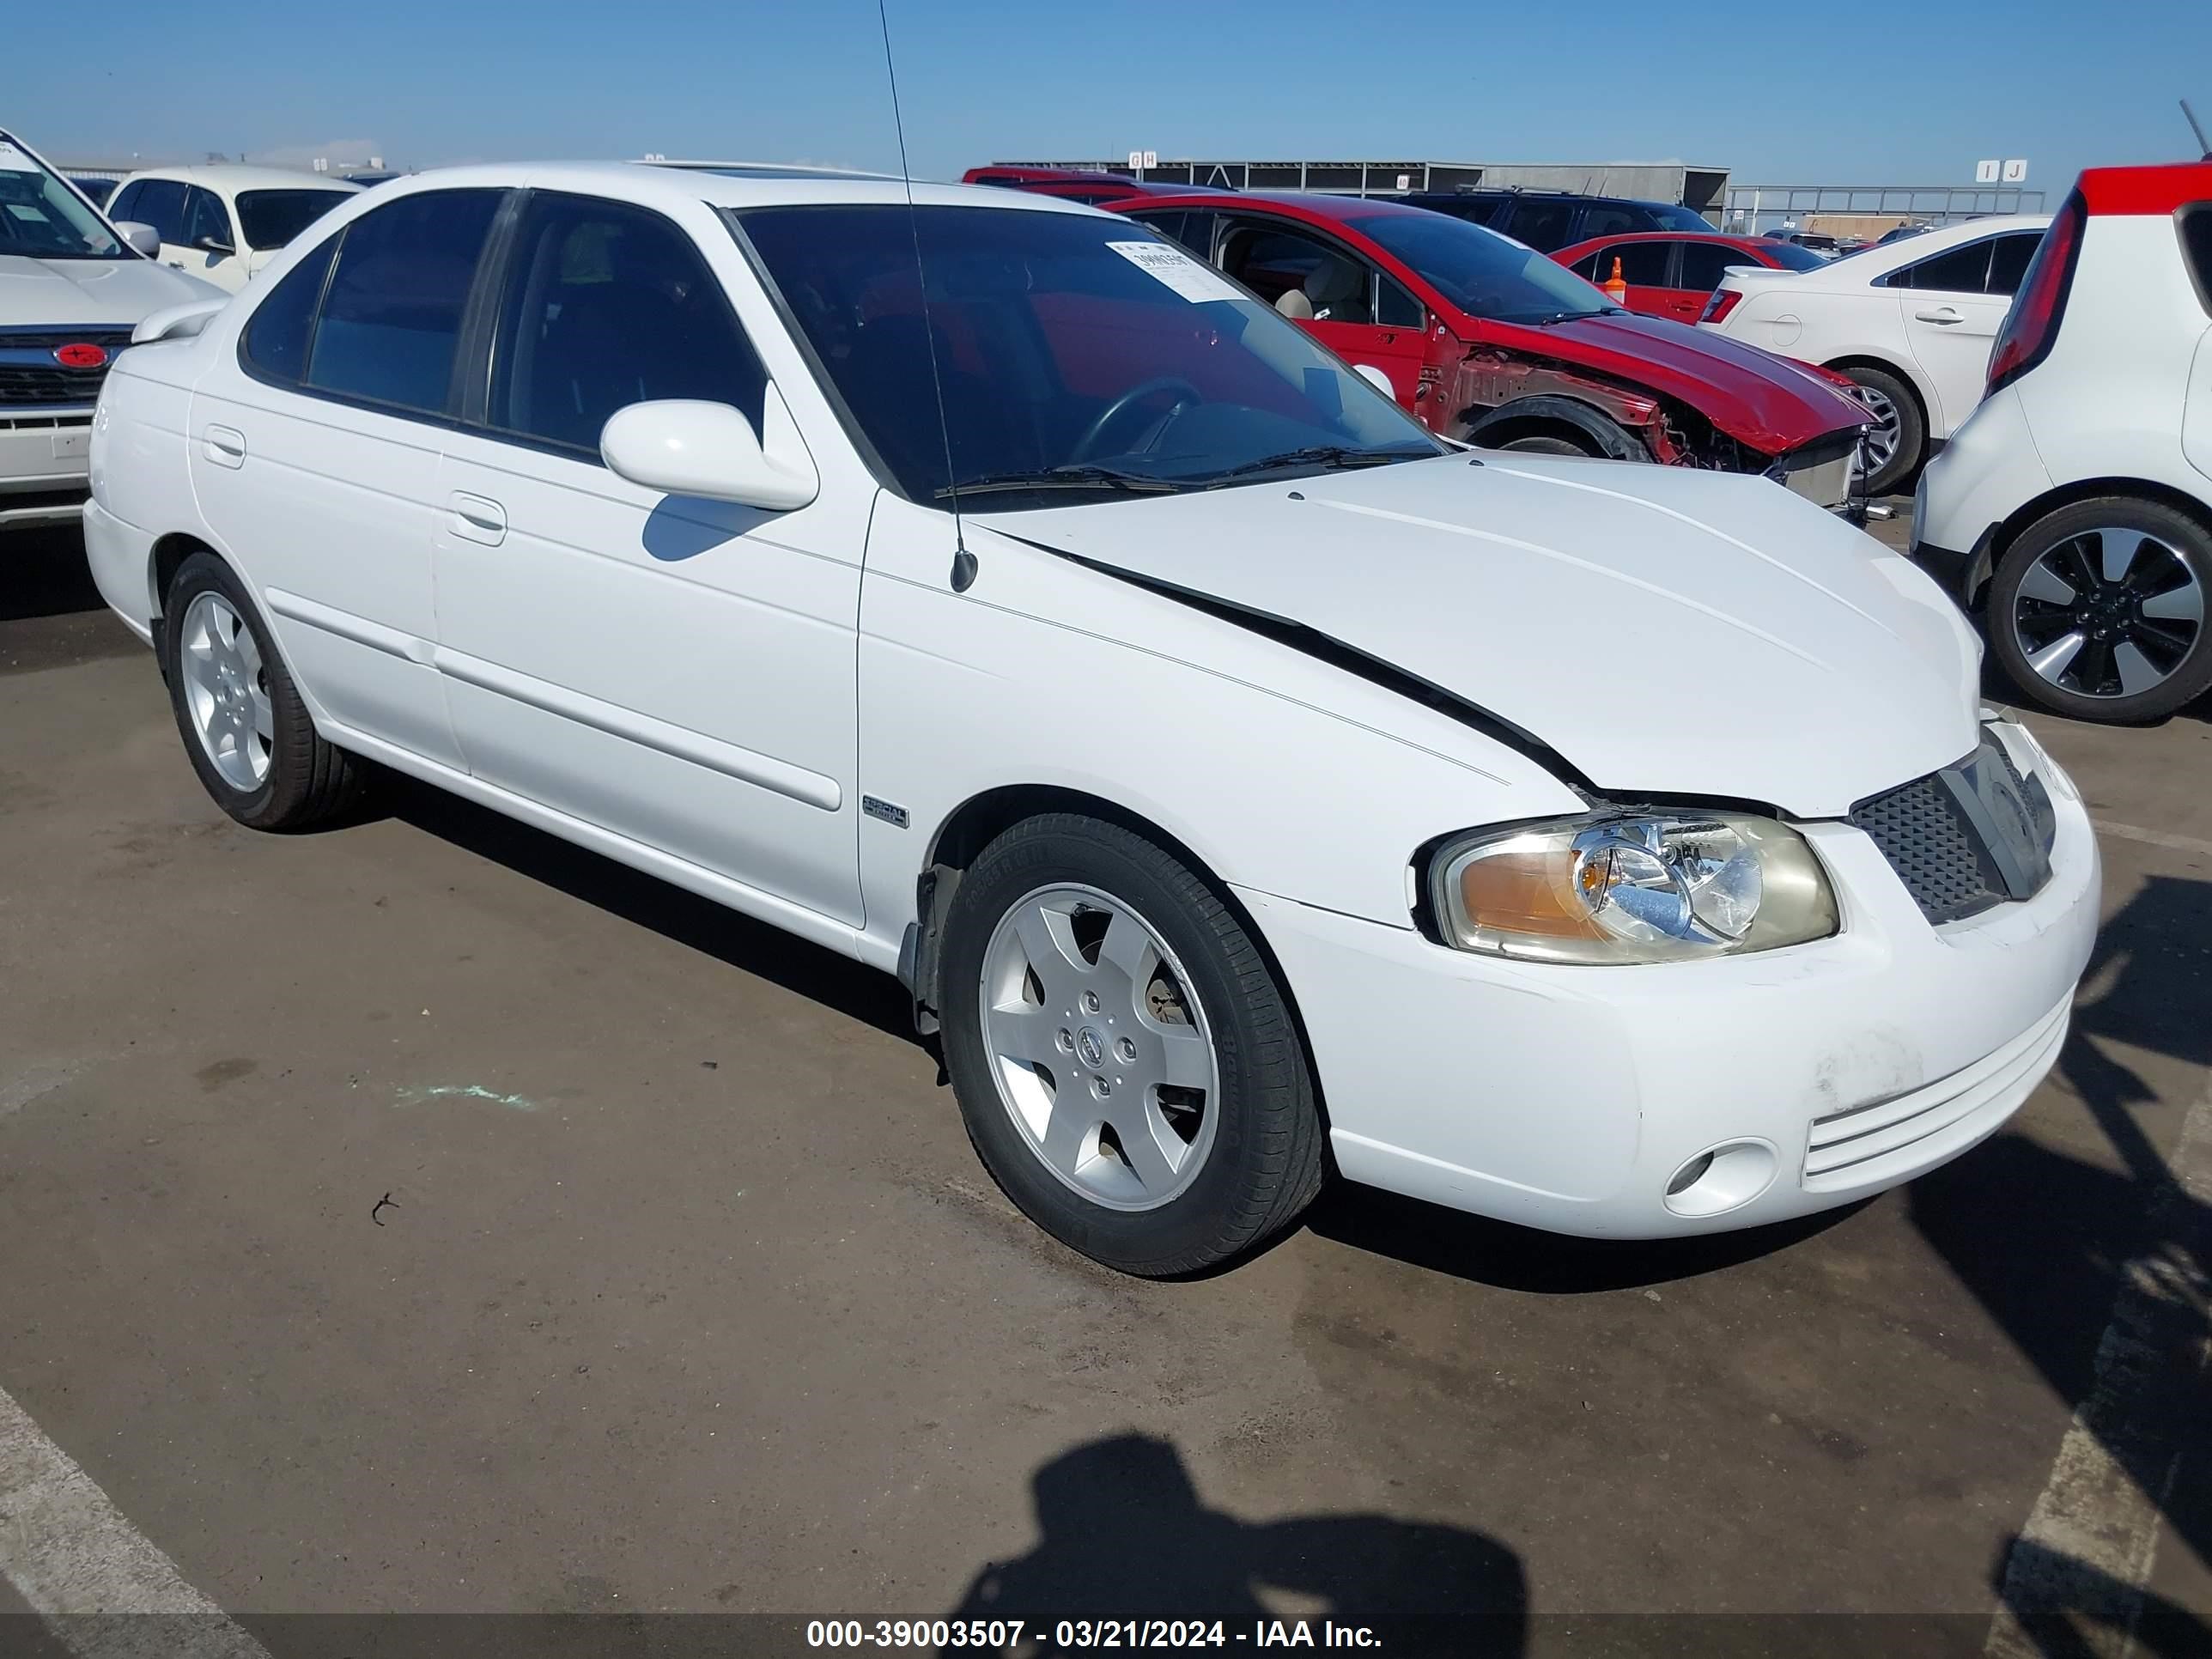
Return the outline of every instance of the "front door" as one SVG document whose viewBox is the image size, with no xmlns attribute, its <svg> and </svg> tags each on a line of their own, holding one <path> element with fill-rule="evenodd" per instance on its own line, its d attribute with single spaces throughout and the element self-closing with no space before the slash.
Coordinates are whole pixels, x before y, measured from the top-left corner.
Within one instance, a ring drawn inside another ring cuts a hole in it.
<svg viewBox="0 0 2212 1659">
<path fill-rule="evenodd" d="M 1217 262 L 1225 271 L 1295 320 L 1349 363 L 1382 369 L 1402 407 L 1417 413 L 1426 319 L 1423 305 L 1396 280 L 1346 247 L 1287 224 L 1233 220 L 1221 236 Z"/>
<path fill-rule="evenodd" d="M 599 460 L 599 433 L 615 410 L 639 401 L 689 398 L 735 405 L 761 431 L 797 435 L 717 276 L 689 232 L 656 212 L 595 198 L 533 191 L 518 218 L 494 315 L 491 365 L 478 410 L 445 441 L 434 539 L 441 668 L 470 770 L 487 782 L 818 915 L 858 924 L 855 684 L 860 573 L 870 502 L 866 492 L 833 491 L 786 514 L 650 492 L 616 477 Z"/>
</svg>

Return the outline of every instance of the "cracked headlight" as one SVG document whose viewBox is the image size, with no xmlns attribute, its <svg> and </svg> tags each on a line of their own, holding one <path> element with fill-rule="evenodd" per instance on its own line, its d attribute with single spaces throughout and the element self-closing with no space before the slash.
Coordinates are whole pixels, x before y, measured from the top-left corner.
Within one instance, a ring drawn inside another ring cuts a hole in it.
<svg viewBox="0 0 2212 1659">
<path fill-rule="evenodd" d="M 1774 819 L 1735 813 L 1679 812 L 1610 814 L 1472 835 L 1444 846 L 1431 865 L 1432 902 L 1444 939 L 1461 948 L 1519 959 L 1577 963 L 1640 963 L 1741 954 L 1829 936 L 1838 930 L 1834 893 L 1810 846 L 1795 830 Z"/>
</svg>

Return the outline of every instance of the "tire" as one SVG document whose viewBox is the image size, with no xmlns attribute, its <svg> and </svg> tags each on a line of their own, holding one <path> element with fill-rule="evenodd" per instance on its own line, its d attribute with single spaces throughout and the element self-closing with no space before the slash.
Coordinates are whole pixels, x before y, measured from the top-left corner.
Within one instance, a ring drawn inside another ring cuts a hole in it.
<svg viewBox="0 0 2212 1659">
<path fill-rule="evenodd" d="M 1543 435 L 1530 435 L 1493 447 L 1502 452 L 1516 452 L 1545 454 L 1596 458 L 1596 452 L 1588 446 L 1562 438 Z"/>
<path fill-rule="evenodd" d="M 1887 460 L 1866 477 L 1866 494 L 1876 496 L 1897 493 L 1905 487 L 1924 461 L 1927 440 L 1926 416 L 1916 395 L 1902 377 L 1881 368 L 1856 363 L 1843 366 L 1839 371 L 1894 411 L 1896 425 L 1893 445 Z"/>
<path fill-rule="evenodd" d="M 300 831 L 325 823 L 351 808 L 362 791 L 362 763 L 320 738 L 266 627 L 234 572 L 211 552 L 191 553 L 178 568 L 163 602 L 161 653 L 173 710 L 188 757 L 208 793 L 229 817 L 251 828 L 275 831 Z"/>
<path fill-rule="evenodd" d="M 1996 569 L 1986 605 L 1990 647 L 2023 695 L 2040 708 L 2078 720 L 2122 723 L 2162 719 L 2212 690 L 2212 530 L 2188 514 L 2142 498 L 2111 495 L 2075 502 L 2045 515 L 2015 537 Z"/>
<path fill-rule="evenodd" d="M 1052 813 L 1013 826 L 983 849 L 955 890 L 946 919 L 939 985 L 945 1061 L 974 1146 L 1001 1189 L 1033 1222 L 1072 1249 L 1126 1273 L 1154 1278 L 1195 1274 L 1243 1254 L 1289 1226 L 1320 1190 L 1324 1137 L 1301 1036 L 1265 957 L 1214 885 L 1158 846 L 1120 827 L 1080 815 Z M 1170 1074 L 1203 1080 L 1195 1087 L 1161 1081 Z"/>
</svg>

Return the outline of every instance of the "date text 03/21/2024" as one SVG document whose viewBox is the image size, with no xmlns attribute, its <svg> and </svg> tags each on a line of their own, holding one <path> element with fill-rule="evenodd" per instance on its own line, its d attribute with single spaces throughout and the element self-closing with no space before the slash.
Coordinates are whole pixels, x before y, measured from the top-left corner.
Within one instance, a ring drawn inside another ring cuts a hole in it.
<svg viewBox="0 0 2212 1659">
<path fill-rule="evenodd" d="M 1382 1644 L 1370 1627 L 1300 1619 L 1255 1620 L 1249 1629 L 1232 1627 L 1224 1620 L 1064 1620 L 1031 1630 L 1027 1620 L 814 1620 L 806 1626 L 807 1644 L 815 1648 L 973 1648 L 987 1652 L 1003 1652 L 1028 1640 L 1036 1646 L 1073 1649 L 1225 1647 L 1232 1644 L 1260 1648 L 1378 1649 Z"/>
</svg>

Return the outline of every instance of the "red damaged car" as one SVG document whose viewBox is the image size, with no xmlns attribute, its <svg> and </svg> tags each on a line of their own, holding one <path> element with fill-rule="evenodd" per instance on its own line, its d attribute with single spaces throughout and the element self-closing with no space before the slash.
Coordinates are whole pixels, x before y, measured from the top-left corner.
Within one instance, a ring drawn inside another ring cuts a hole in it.
<svg viewBox="0 0 2212 1659">
<path fill-rule="evenodd" d="M 1346 361 L 1385 373 L 1401 402 L 1432 430 L 1483 447 L 1642 460 L 1774 476 L 1826 507 L 1846 504 L 1867 410 L 1816 373 L 1753 347 L 1626 311 L 1553 260 L 1458 218 L 1395 203 L 1332 196 L 1192 193 L 1109 204 L 1206 259 L 1306 327 Z"/>
</svg>

